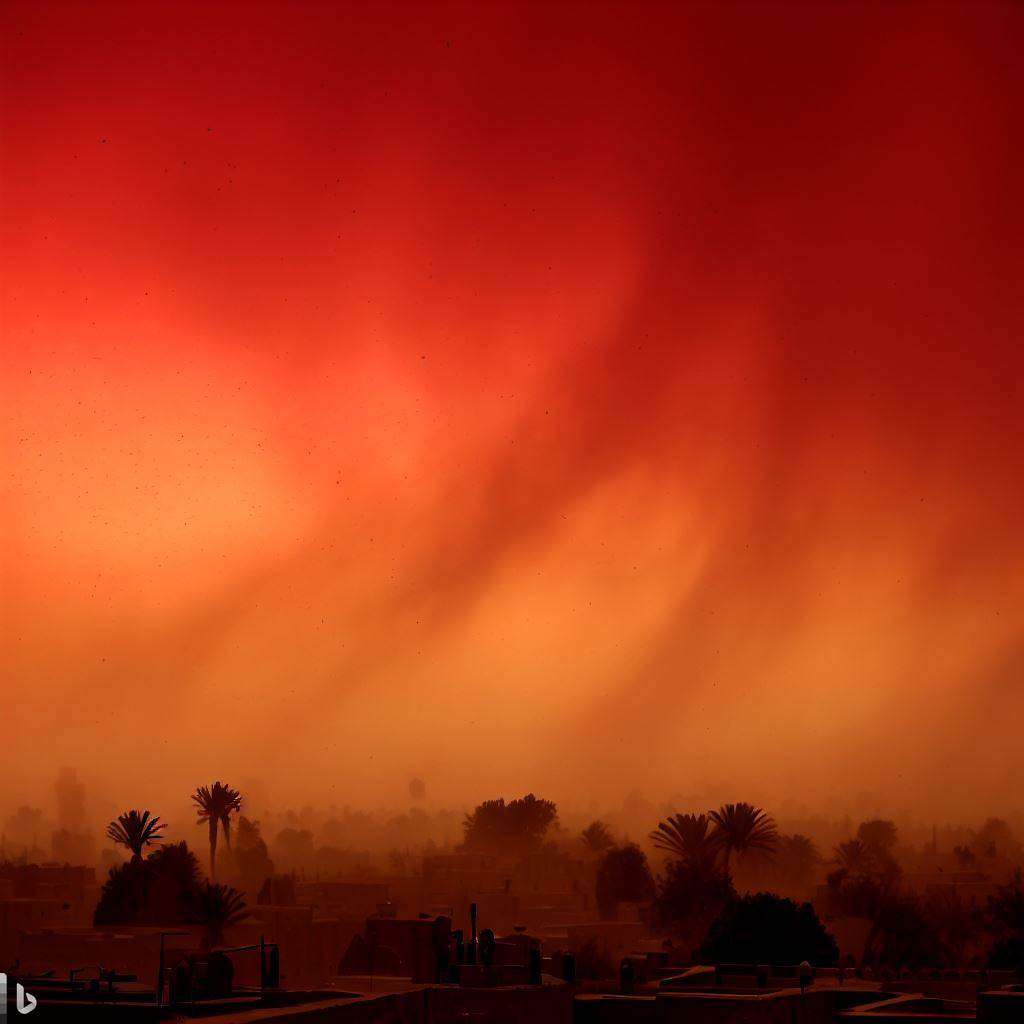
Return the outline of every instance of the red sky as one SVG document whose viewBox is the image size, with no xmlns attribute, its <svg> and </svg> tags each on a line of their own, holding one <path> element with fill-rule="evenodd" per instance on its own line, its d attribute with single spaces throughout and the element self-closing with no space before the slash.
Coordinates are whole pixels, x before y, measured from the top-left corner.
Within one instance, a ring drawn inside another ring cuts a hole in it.
<svg viewBox="0 0 1024 1024">
<path fill-rule="evenodd" d="M 1021 111 L 1021 5 L 827 4 L 50 4 L 4 3 L 2 190 L 4 765 L 9 801 L 47 787 L 58 762 L 72 763 L 127 805 L 221 774 L 330 799 L 391 799 L 414 772 L 451 800 L 536 788 L 563 799 L 712 790 L 730 798 L 825 800 L 869 788 L 899 806 L 999 807 L 1020 789 L 1024 617 Z"/>
</svg>

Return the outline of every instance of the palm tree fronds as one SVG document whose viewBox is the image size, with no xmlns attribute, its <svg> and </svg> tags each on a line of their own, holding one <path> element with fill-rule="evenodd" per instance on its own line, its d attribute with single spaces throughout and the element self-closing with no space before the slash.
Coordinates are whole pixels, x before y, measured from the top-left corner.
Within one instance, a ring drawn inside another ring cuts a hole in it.
<svg viewBox="0 0 1024 1024">
<path fill-rule="evenodd" d="M 242 803 L 241 793 L 218 780 L 211 785 L 199 786 L 190 798 L 196 806 L 198 824 L 207 824 L 209 828 L 210 856 L 210 873 L 211 879 L 215 878 L 217 837 L 218 827 L 223 827 L 226 843 L 230 849 L 230 814 L 241 811 Z"/>
<path fill-rule="evenodd" d="M 713 835 L 715 843 L 725 850 L 727 864 L 730 854 L 734 852 L 741 856 L 751 851 L 761 851 L 769 855 L 773 853 L 779 841 L 778 829 L 773 819 L 763 809 L 744 802 L 724 804 L 719 810 L 710 812 L 709 816 L 715 827 Z"/>
<path fill-rule="evenodd" d="M 652 831 L 649 836 L 654 846 L 685 862 L 694 864 L 708 862 L 714 858 L 715 850 L 708 815 L 676 814 L 664 821 L 660 822 L 656 830 Z"/>
<path fill-rule="evenodd" d="M 133 857 L 141 857 L 142 851 L 145 847 L 162 841 L 161 833 L 166 827 L 166 823 L 161 823 L 158 816 L 152 816 L 148 810 L 141 811 L 133 809 L 122 814 L 107 826 L 106 835 L 112 842 L 131 851 Z"/>
</svg>

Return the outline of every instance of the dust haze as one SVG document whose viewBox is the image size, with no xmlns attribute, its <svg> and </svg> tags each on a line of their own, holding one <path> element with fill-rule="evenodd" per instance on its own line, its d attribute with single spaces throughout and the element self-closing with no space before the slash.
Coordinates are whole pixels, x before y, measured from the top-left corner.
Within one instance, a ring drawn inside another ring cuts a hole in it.
<svg viewBox="0 0 1024 1024">
<path fill-rule="evenodd" d="M 193 828 L 187 794 L 207 779 L 229 778 L 259 814 L 403 813 L 420 778 L 437 842 L 458 837 L 462 811 L 489 797 L 534 792 L 557 802 L 563 822 L 602 816 L 638 836 L 663 814 L 749 799 L 787 821 L 894 816 L 904 829 L 1020 813 L 1024 573 L 1019 341 L 1024 321 L 1012 267 L 1021 243 L 1021 134 L 1010 130 L 1020 11 L 903 8 L 870 10 L 817 37 L 814 11 L 778 16 L 736 40 L 724 12 L 652 10 L 643 25 L 598 15 L 584 36 L 562 9 L 476 14 L 499 25 L 411 23 L 396 55 L 346 39 L 344 68 L 319 52 L 317 12 L 288 29 L 263 78 L 218 11 L 190 43 L 194 74 L 172 98 L 143 69 L 159 34 L 137 39 L 140 81 L 92 80 L 90 58 L 46 49 L 44 25 L 27 22 L 20 43 L 69 96 L 87 81 L 76 116 L 19 92 L 5 112 L 6 251 L 4 387 L 3 741 L 0 810 L 103 822 L 123 807 L 157 807 L 177 835 Z M 273 115 L 246 117 L 235 94 L 206 102 L 204 47 L 212 47 Z M 498 81 L 486 27 L 524 70 L 516 82 Z M 633 69 L 615 82 L 585 72 L 610 55 Z M 422 96 L 424 119 L 393 111 L 393 93 Z M 85 789 L 76 797 L 53 786 L 63 765 Z M 73 157 L 89 200 L 66 184 L 63 167 Z"/>
</svg>

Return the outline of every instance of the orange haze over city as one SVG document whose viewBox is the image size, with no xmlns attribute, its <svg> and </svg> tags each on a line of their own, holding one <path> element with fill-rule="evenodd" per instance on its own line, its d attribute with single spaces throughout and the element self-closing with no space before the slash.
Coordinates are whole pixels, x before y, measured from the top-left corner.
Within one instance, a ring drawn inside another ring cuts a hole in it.
<svg viewBox="0 0 1024 1024">
<path fill-rule="evenodd" d="M 992 4 L 75 4 L 4 3 L 3 30 L 3 743 L 0 806 L 47 799 L 62 763 L 120 808 L 177 800 L 209 777 L 258 786 L 278 803 L 402 804 L 410 777 L 424 778 L 430 800 L 456 805 L 533 790 L 568 806 L 618 806 L 632 792 L 653 800 L 741 800 L 842 810 L 864 796 L 882 810 L 980 815 L 1020 798 L 1024 704 L 1022 130 L 1024 6 Z"/>
</svg>

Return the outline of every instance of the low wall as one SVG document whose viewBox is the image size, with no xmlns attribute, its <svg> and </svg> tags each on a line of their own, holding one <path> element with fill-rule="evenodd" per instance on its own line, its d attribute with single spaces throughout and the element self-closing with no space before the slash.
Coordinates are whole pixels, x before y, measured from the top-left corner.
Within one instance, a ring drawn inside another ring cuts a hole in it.
<svg viewBox="0 0 1024 1024">
<path fill-rule="evenodd" d="M 656 1013 L 655 1024 L 764 1024 L 791 1024 L 795 1019 L 804 1024 L 833 1024 L 836 1007 L 835 991 L 809 989 L 803 993 L 797 988 L 756 994 L 719 993 L 713 992 L 660 992 L 656 998 Z"/>
</svg>

